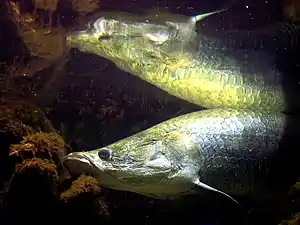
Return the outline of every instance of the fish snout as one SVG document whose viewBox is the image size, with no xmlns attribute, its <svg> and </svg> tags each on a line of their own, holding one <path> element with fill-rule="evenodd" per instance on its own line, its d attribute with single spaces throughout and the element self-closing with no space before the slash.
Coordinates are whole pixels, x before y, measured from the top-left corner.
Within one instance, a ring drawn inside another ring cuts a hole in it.
<svg viewBox="0 0 300 225">
<path fill-rule="evenodd" d="M 70 174 L 70 175 L 74 176 L 78 176 L 82 174 L 90 174 L 93 169 L 93 166 L 89 158 L 80 152 L 77 152 L 67 155 L 64 161 L 64 165 Z"/>
<path fill-rule="evenodd" d="M 66 40 L 67 46 L 72 47 L 77 47 L 83 41 L 90 39 L 91 35 L 91 33 L 87 30 L 80 30 L 78 31 L 74 31 L 68 32 L 66 36 Z"/>
</svg>

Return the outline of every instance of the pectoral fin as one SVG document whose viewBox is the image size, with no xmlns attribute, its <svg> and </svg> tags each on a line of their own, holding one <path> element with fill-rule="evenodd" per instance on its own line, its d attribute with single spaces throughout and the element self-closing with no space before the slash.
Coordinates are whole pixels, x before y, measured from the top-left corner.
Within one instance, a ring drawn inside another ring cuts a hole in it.
<svg viewBox="0 0 300 225">
<path fill-rule="evenodd" d="M 229 195 L 224 192 L 223 192 L 208 185 L 204 183 L 202 183 L 198 178 L 194 183 L 200 188 L 210 191 L 218 193 L 224 196 L 229 199 L 241 208 L 243 209 L 243 208 L 240 204 L 239 202 Z"/>
</svg>

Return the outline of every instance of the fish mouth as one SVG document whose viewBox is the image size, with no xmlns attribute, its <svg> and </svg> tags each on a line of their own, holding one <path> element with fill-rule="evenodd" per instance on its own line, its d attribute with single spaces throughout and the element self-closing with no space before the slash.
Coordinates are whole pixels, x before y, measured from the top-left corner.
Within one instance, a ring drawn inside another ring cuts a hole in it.
<svg viewBox="0 0 300 225">
<path fill-rule="evenodd" d="M 76 152 L 68 155 L 66 157 L 64 161 L 64 165 L 70 174 L 73 175 L 77 176 L 83 174 L 90 173 L 94 170 L 93 169 L 95 166 L 91 159 L 87 156 L 84 154 L 79 153 L 81 152 Z"/>
<path fill-rule="evenodd" d="M 76 31 L 71 31 L 66 34 L 66 40 L 68 45 L 72 45 L 70 44 L 75 43 L 82 38 L 86 37 L 90 37 L 90 31 L 88 30 L 78 30 Z"/>
<path fill-rule="evenodd" d="M 71 176 L 75 176 L 86 175 L 91 176 L 99 180 L 100 180 L 100 184 L 107 188 L 115 189 L 119 189 L 120 184 L 117 183 L 121 181 L 118 178 L 109 173 L 105 172 L 104 168 L 106 167 L 100 162 L 102 161 L 93 162 L 96 160 L 93 160 L 92 156 L 87 155 L 86 152 L 75 152 L 68 155 L 67 155 L 64 161 L 64 166 L 68 172 Z"/>
</svg>

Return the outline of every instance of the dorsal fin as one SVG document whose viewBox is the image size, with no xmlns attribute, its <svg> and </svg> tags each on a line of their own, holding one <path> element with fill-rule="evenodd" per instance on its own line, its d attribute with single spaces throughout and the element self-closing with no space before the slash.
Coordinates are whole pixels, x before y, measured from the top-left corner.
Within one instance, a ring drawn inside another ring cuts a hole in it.
<svg viewBox="0 0 300 225">
<path fill-rule="evenodd" d="M 200 21 L 212 15 L 228 10 L 228 8 L 223 8 L 225 9 L 222 9 L 206 13 L 197 15 L 190 18 L 192 19 L 189 19 L 195 23 Z"/>
</svg>

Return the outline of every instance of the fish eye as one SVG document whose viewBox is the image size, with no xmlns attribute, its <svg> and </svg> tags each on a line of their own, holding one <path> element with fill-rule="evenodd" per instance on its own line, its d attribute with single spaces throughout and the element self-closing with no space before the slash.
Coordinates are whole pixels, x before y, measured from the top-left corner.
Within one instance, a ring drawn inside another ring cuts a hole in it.
<svg viewBox="0 0 300 225">
<path fill-rule="evenodd" d="M 112 151 L 106 148 L 102 148 L 104 149 L 99 150 L 98 155 L 101 159 L 106 160 L 110 159 L 112 156 Z"/>
</svg>

